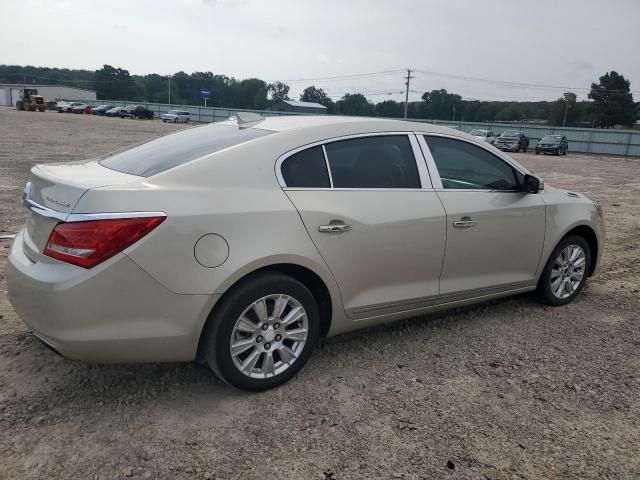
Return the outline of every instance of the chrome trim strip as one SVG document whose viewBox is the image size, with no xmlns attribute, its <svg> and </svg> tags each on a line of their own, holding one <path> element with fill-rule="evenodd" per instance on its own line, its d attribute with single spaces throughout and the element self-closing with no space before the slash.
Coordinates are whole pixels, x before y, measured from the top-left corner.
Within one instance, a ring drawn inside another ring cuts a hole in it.
<svg viewBox="0 0 640 480">
<path fill-rule="evenodd" d="M 325 145 L 323 143 L 322 148 L 322 149 L 328 174 L 330 182 L 330 188 L 334 188 L 333 178 L 332 177 L 332 173 L 329 165 L 328 158 L 326 151 Z"/>
<path fill-rule="evenodd" d="M 23 201 L 26 207 L 33 212 L 38 214 L 44 217 L 56 219 L 65 222 L 69 214 L 67 213 L 59 212 L 43 206 L 32 200 L 26 197 Z"/>
<path fill-rule="evenodd" d="M 341 187 L 335 188 L 323 188 L 301 187 L 282 187 L 283 191 L 343 191 L 366 192 L 416 192 L 435 191 L 431 188 L 345 188 Z"/>
<path fill-rule="evenodd" d="M 535 281 L 522 281 L 497 286 L 485 287 L 467 290 L 461 292 L 449 293 L 418 298 L 357 307 L 346 310 L 347 316 L 361 321 L 363 315 L 369 317 L 397 313 L 446 304 L 454 302 L 467 301 L 476 298 L 480 298 L 484 296 L 498 294 L 515 291 L 523 289 L 535 288 Z"/>
<path fill-rule="evenodd" d="M 69 222 L 76 222 L 96 220 L 122 219 L 135 218 L 165 217 L 168 215 L 160 211 L 153 212 L 116 212 L 94 213 L 77 213 L 69 214 L 66 221 Z"/>
<path fill-rule="evenodd" d="M 432 184 L 434 189 L 442 189 L 443 187 L 439 173 L 436 165 L 430 150 L 427 144 L 423 134 L 416 132 L 415 134 L 416 136 L 430 175 Z"/>
<path fill-rule="evenodd" d="M 166 217 L 166 213 L 160 211 L 152 212 L 115 212 L 93 213 L 68 213 L 60 212 L 43 206 L 32 200 L 27 198 L 24 201 L 26 207 L 31 211 L 45 217 L 55 219 L 64 222 L 76 222 L 98 220 L 133 218 Z"/>
<path fill-rule="evenodd" d="M 416 135 L 409 135 L 408 137 L 413 151 L 414 157 L 417 167 L 422 188 L 423 189 L 432 189 L 432 182 L 420 147 Z"/>
</svg>

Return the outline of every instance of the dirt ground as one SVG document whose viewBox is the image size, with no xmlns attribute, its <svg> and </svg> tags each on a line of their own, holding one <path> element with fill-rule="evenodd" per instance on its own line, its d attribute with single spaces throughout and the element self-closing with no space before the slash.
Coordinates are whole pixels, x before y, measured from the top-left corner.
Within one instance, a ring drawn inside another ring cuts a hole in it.
<svg viewBox="0 0 640 480">
<path fill-rule="evenodd" d="M 556 186 L 582 191 L 603 204 L 608 232 L 601 269 L 574 303 L 557 309 L 540 305 L 527 295 L 365 330 L 326 341 L 298 376 L 283 387 L 260 394 L 245 394 L 220 383 L 206 367 L 194 364 L 94 365 L 66 360 L 51 352 L 25 328 L 7 301 L 4 268 L 10 241 L 0 241 L 0 479 L 108 479 L 112 478 L 223 479 L 275 478 L 280 479 L 439 479 L 640 478 L 640 160 L 571 155 L 562 157 L 515 154 L 515 158 Z M 123 120 L 69 114 L 22 112 L 0 107 L 0 235 L 17 232 L 25 217 L 19 199 L 30 168 L 34 163 L 67 161 L 90 157 L 183 126 L 165 125 L 157 121 Z"/>
</svg>

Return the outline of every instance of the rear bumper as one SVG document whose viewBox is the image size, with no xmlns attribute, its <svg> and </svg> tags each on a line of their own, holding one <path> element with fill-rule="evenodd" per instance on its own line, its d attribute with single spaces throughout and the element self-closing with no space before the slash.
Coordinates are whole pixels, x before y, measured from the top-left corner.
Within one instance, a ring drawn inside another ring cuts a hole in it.
<svg viewBox="0 0 640 480">
<path fill-rule="evenodd" d="M 8 296 L 17 314 L 33 330 L 34 334 L 65 357 L 82 360 L 107 363 L 136 362 L 187 361 L 195 359 L 200 333 L 208 315 L 219 295 L 180 295 L 169 291 L 146 273 L 126 255 L 119 254 L 91 270 L 87 270 L 44 257 L 33 263 L 25 254 L 22 247 L 23 238 L 21 232 L 16 237 L 8 258 L 7 267 Z"/>
<path fill-rule="evenodd" d="M 536 152 L 549 153 L 556 153 L 560 151 L 562 149 L 559 147 L 536 147 L 535 150 Z"/>
</svg>

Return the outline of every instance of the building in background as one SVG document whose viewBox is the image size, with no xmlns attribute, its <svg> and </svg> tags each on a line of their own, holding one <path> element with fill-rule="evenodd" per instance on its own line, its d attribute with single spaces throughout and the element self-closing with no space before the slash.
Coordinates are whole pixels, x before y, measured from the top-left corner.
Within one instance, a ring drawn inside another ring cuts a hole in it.
<svg viewBox="0 0 640 480">
<path fill-rule="evenodd" d="M 26 85 L 20 84 L 0 84 L 0 106 L 15 106 L 16 102 L 22 98 L 24 88 L 37 89 L 39 95 L 44 97 L 45 102 L 64 100 L 96 100 L 96 93 L 95 91 L 72 87 L 56 85 L 48 85 L 30 84 Z"/>
<path fill-rule="evenodd" d="M 319 103 L 308 102 L 288 100 L 282 100 L 272 105 L 270 109 L 272 111 L 292 112 L 299 113 L 322 114 L 327 114 L 327 108 Z"/>
</svg>

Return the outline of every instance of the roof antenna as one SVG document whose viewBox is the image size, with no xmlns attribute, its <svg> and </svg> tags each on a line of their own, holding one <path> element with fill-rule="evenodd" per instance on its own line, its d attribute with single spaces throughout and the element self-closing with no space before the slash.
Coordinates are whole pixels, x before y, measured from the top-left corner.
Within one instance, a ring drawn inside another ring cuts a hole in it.
<svg viewBox="0 0 640 480">
<path fill-rule="evenodd" d="M 265 117 L 255 113 L 249 112 L 242 112 L 238 111 L 236 114 L 238 126 L 243 127 L 248 127 L 252 124 L 265 120 Z"/>
</svg>

